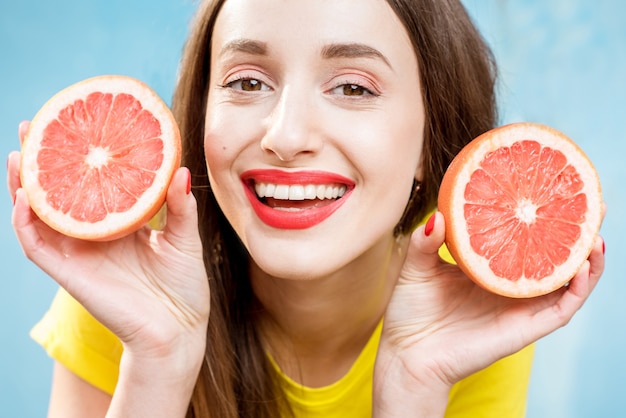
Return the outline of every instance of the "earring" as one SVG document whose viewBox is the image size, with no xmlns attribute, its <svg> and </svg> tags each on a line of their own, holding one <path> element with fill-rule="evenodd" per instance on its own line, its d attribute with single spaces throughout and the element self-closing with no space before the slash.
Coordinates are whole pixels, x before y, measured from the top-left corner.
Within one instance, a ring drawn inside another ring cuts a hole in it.
<svg viewBox="0 0 626 418">
<path fill-rule="evenodd" d="M 421 182 L 414 178 L 413 187 L 403 215 L 399 223 L 396 227 L 394 231 L 395 238 L 396 244 L 398 250 L 398 254 L 401 255 L 402 251 L 402 247 L 401 242 L 404 236 L 402 232 L 401 226 L 405 220 L 406 217 L 415 203 L 418 198 L 418 195 L 421 188 Z"/>
<path fill-rule="evenodd" d="M 211 262 L 216 266 L 220 266 L 223 264 L 222 249 L 221 239 L 221 235 L 220 233 L 216 233 L 213 246 L 212 245 L 211 254 Z"/>
<path fill-rule="evenodd" d="M 421 182 L 416 179 L 414 179 L 413 184 L 413 188 L 410 195 L 409 200 L 407 204 L 407 208 L 413 207 L 412 206 L 417 198 L 419 192 L 421 188 Z"/>
</svg>

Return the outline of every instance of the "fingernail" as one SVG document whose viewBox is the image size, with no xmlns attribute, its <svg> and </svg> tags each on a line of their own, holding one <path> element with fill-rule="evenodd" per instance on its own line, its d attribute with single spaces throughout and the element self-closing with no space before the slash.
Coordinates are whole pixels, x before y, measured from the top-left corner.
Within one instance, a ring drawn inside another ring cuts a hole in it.
<svg viewBox="0 0 626 418">
<path fill-rule="evenodd" d="M 603 255 L 605 254 L 606 246 L 605 247 L 605 242 L 603 239 L 602 244 L 602 249 Z"/>
<path fill-rule="evenodd" d="M 186 194 L 189 195 L 191 191 L 191 174 L 189 170 L 188 171 L 188 176 L 187 181 Z"/>
<path fill-rule="evenodd" d="M 435 226 L 436 214 L 432 214 L 428 220 L 425 226 L 424 230 L 424 234 L 427 236 L 429 236 L 432 232 Z"/>
</svg>

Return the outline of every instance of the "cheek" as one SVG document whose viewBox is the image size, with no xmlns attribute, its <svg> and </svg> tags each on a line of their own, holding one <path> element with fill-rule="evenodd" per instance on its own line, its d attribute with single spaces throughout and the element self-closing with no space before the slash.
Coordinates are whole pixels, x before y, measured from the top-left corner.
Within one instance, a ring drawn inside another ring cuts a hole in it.
<svg viewBox="0 0 626 418">
<path fill-rule="evenodd" d="M 390 157 L 400 166 L 411 172 L 411 183 L 416 176 L 420 166 L 423 149 L 424 137 L 425 115 L 420 101 L 400 109 L 393 115 L 393 119 L 388 122 L 394 127 L 392 136 L 389 146 Z"/>
<path fill-rule="evenodd" d="M 228 112 L 221 112 L 214 110 L 206 117 L 205 124 L 204 151 L 208 169 L 211 176 L 215 177 L 220 175 L 219 173 L 231 167 L 236 157 L 241 151 L 242 145 L 238 139 L 245 138 L 245 134 L 240 131 L 243 124 L 230 120 L 230 116 Z"/>
<path fill-rule="evenodd" d="M 222 136 L 211 132 L 207 132 L 204 139 L 204 149 L 210 185 L 216 194 L 220 194 L 219 185 L 224 182 L 220 178 L 224 176 L 228 167 L 228 163 L 229 158 L 227 158 L 228 151 L 228 147 Z"/>
<path fill-rule="evenodd" d="M 387 184 L 413 182 L 421 157 L 423 142 L 423 118 L 414 113 L 401 116 L 403 112 L 393 114 L 388 112 L 383 117 L 369 123 L 361 130 L 357 147 L 352 151 L 358 155 L 363 172 L 379 175 Z"/>
<path fill-rule="evenodd" d="M 228 152 L 228 143 L 226 127 L 227 123 L 214 111 L 210 111 L 206 116 L 204 130 L 205 134 L 204 141 L 204 149 L 208 165 L 211 167 L 217 162 L 221 161 L 221 155 Z M 208 107 L 210 110 L 210 101 Z"/>
<path fill-rule="evenodd" d="M 403 108 L 397 108 L 385 113 L 384 117 L 364 130 L 363 145 L 361 149 L 363 153 L 360 159 L 361 171 L 368 176 L 368 184 L 374 184 L 374 196 L 384 196 L 384 200 L 379 200 L 371 207 L 378 206 L 382 212 L 376 215 L 393 227 L 400 219 L 407 205 L 420 164 L 423 144 L 424 117 L 419 107 L 409 107 Z"/>
<path fill-rule="evenodd" d="M 262 134 L 261 125 L 263 114 L 256 109 L 244 109 L 227 103 L 223 103 L 210 95 L 207 106 L 209 110 L 205 118 L 205 127 L 204 149 L 209 170 L 215 173 L 218 168 L 231 167 L 235 163 L 253 153 Z"/>
<path fill-rule="evenodd" d="M 237 233 L 241 236 L 242 226 L 242 212 L 240 208 L 244 207 L 245 203 L 242 185 L 233 166 L 236 156 L 235 149 L 230 141 L 226 131 L 213 126 L 205 131 L 204 145 L 204 149 L 207 167 L 208 177 L 212 192 L 221 210 Z"/>
<path fill-rule="evenodd" d="M 213 175 L 215 171 L 218 171 L 225 161 L 224 154 L 226 154 L 228 150 L 226 143 L 220 140 L 222 137 L 209 132 L 207 132 L 204 139 L 204 149 L 207 167 L 210 175 Z"/>
<path fill-rule="evenodd" d="M 215 115 L 207 119 L 205 125 L 204 150 L 210 184 L 214 194 L 223 210 L 229 205 L 229 201 L 232 193 L 227 192 L 238 186 L 237 185 L 238 180 L 234 174 L 232 169 L 237 153 L 237 147 L 232 134 L 232 130 L 228 129 L 229 124 L 222 118 L 220 119 L 219 115 Z"/>
</svg>

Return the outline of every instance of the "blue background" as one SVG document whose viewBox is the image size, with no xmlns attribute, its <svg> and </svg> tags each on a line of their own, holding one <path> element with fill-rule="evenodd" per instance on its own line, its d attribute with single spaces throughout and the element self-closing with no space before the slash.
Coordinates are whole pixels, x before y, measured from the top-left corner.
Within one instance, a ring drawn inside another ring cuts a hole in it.
<svg viewBox="0 0 626 418">
<path fill-rule="evenodd" d="M 626 198 L 626 137 L 626 3 L 616 0 L 551 0 L 464 0 L 493 49 L 500 63 L 502 123 L 522 120 L 543 122 L 567 133 L 587 152 L 599 171 L 609 211 L 602 230 L 606 242 L 607 262 L 604 278 L 590 299 L 568 326 L 539 341 L 531 384 L 528 417 L 615 417 L 624 409 L 626 368 L 626 302 L 626 284 L 618 260 L 625 255 L 623 212 Z M 180 52 L 196 2 L 192 0 L 148 1 L 97 0 L 17 1 L 2 0 L 0 7 L 0 155 L 18 148 L 17 125 L 23 119 L 30 119 L 50 96 L 72 83 L 91 76 L 107 73 L 127 74 L 146 81 L 169 103 L 175 79 Z M 24 258 L 10 226 L 11 203 L 7 194 L 0 202 L 0 263 L 1 267 L 0 318 L 2 341 L 0 348 L 0 417 L 45 417 L 52 362 L 28 336 L 28 331 L 45 311 L 57 286 Z"/>
</svg>

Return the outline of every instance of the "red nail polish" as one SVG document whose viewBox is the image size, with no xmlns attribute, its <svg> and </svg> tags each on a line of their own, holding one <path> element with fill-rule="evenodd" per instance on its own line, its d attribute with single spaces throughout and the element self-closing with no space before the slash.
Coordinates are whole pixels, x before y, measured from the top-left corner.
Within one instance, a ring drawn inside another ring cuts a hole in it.
<svg viewBox="0 0 626 418">
<path fill-rule="evenodd" d="M 606 246 L 605 247 L 605 242 L 603 239 L 602 244 L 602 253 L 605 254 Z"/>
<path fill-rule="evenodd" d="M 188 170 L 188 177 L 187 181 L 186 194 L 189 195 L 191 191 L 191 174 Z"/>
<path fill-rule="evenodd" d="M 436 214 L 433 214 L 429 219 L 426 224 L 424 230 L 424 234 L 427 236 L 429 236 L 432 232 L 435 226 Z"/>
</svg>

